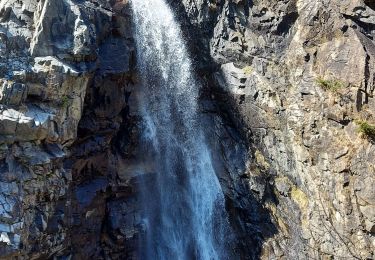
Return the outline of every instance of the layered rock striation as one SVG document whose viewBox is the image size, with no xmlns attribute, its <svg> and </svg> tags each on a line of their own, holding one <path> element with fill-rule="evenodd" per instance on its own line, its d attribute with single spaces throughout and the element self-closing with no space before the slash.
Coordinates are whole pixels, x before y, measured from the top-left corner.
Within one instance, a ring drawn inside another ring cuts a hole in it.
<svg viewBox="0 0 375 260">
<path fill-rule="evenodd" d="M 132 151 L 133 119 L 129 116 L 128 89 L 132 82 L 132 60 L 133 46 L 130 20 L 125 1 L 28 0 L 24 1 L 4 1 L 0 1 L 0 37 L 1 109 L 0 126 L 1 148 L 1 169 L 0 254 L 2 258 L 38 259 L 75 257 L 79 259 L 96 258 L 116 258 L 129 252 L 134 245 L 124 242 L 131 234 L 132 224 L 127 221 L 122 223 L 121 218 L 131 217 L 137 204 L 125 205 L 125 201 L 130 197 L 129 184 L 117 177 L 121 169 L 117 156 L 125 157 Z"/>
<path fill-rule="evenodd" d="M 375 15 L 374 4 L 370 1 L 287 1 L 240 1 L 183 1 L 180 10 L 193 28 L 202 32 L 201 38 L 195 43 L 210 53 L 211 59 L 200 60 L 206 68 L 204 72 L 212 96 L 220 108 L 218 112 L 227 115 L 242 133 L 250 155 L 246 177 L 250 190 L 268 211 L 278 231 L 270 237 L 261 232 L 263 239 L 261 256 L 265 259 L 372 259 L 374 255 L 374 219 L 375 213 L 374 180 L 374 137 L 371 133 L 374 125 L 374 31 Z"/>
</svg>

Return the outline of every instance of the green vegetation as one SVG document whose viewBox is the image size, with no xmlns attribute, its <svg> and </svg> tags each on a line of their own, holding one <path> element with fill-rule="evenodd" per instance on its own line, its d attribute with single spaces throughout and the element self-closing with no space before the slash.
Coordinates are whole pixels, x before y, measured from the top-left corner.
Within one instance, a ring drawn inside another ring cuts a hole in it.
<svg viewBox="0 0 375 260">
<path fill-rule="evenodd" d="M 65 108 L 68 107 L 69 103 L 69 97 L 65 95 L 65 96 L 62 97 L 61 102 L 61 106 Z"/>
<path fill-rule="evenodd" d="M 370 124 L 366 121 L 361 120 L 357 120 L 356 122 L 359 127 L 358 131 L 363 135 L 368 138 L 372 140 L 375 140 L 375 126 Z"/>
<path fill-rule="evenodd" d="M 343 88 L 345 84 L 342 82 L 338 80 L 327 80 L 321 77 L 318 77 L 316 81 L 319 86 L 323 89 L 327 91 L 337 92 L 339 89 Z"/>
<path fill-rule="evenodd" d="M 243 72 L 245 75 L 249 75 L 253 72 L 253 68 L 250 66 L 244 66 L 246 67 L 242 68 Z"/>
</svg>

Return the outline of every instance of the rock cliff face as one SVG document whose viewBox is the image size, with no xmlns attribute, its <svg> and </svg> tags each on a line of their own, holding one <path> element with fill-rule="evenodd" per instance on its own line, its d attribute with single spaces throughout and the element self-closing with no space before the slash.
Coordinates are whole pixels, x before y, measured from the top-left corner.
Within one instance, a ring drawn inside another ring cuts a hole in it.
<svg viewBox="0 0 375 260">
<path fill-rule="evenodd" d="M 253 159 L 248 162 L 247 178 L 251 192 L 268 210 L 278 231 L 263 241 L 261 256 L 266 259 L 295 259 L 326 258 L 373 259 L 375 246 L 374 233 L 375 200 L 374 193 L 374 137 L 370 130 L 374 124 L 374 67 L 375 5 L 370 1 L 337 1 L 333 0 L 317 1 L 240 1 L 184 1 L 181 10 L 194 29 L 202 32 L 197 44 L 210 53 L 211 59 L 203 60 L 203 66 L 211 67 L 204 74 L 209 84 L 212 96 L 220 105 L 221 113 L 228 115 L 242 133 Z M 219 66 L 212 69 L 212 63 Z"/>
<path fill-rule="evenodd" d="M 375 257 L 375 170 L 374 166 L 375 104 L 373 97 L 375 68 L 375 6 L 371 0 L 289 0 L 277 1 L 182 0 L 170 1 L 183 28 L 202 83 L 202 111 L 206 116 L 207 129 L 213 133 L 211 143 L 216 149 L 217 172 L 226 195 L 231 222 L 240 238 L 238 247 L 243 259 L 371 259 Z M 126 0 L 0 0 L 0 256 L 6 259 L 69 259 L 138 259 L 138 236 L 142 230 L 136 193 L 137 178 L 132 169 L 136 165 L 138 117 L 136 98 L 137 82 L 129 6 Z"/>
<path fill-rule="evenodd" d="M 132 82 L 131 66 L 133 50 L 128 12 L 123 1 L 111 1 L 32 0 L 28 1 L 0 1 L 1 18 L 0 29 L 1 112 L 0 121 L 1 147 L 1 168 L 0 255 L 4 258 L 46 259 L 53 257 L 62 258 L 72 255 L 77 259 L 96 258 L 118 258 L 118 254 L 125 255 L 135 245 L 123 242 L 132 235 L 132 224 L 121 220 L 131 217 L 137 204 L 125 205 L 131 194 L 128 183 L 120 177 L 121 166 L 117 157 L 125 158 L 132 152 L 134 119 L 129 115 L 128 98 L 128 87 Z M 126 225 L 127 229 L 119 230 Z"/>
</svg>

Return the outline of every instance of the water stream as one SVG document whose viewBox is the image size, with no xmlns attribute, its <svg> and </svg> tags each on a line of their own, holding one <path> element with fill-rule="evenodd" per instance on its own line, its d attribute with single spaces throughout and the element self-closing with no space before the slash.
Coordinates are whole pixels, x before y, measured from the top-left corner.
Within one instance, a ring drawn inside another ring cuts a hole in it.
<svg viewBox="0 0 375 260">
<path fill-rule="evenodd" d="M 150 260 L 163 259 L 230 259 L 229 247 L 232 237 L 225 208 L 225 200 L 210 157 L 210 150 L 205 137 L 205 130 L 199 119 L 198 106 L 199 85 L 195 79 L 190 58 L 179 27 L 170 8 L 164 0 L 131 0 L 134 20 L 134 26 L 137 51 L 137 63 L 142 89 L 139 99 L 143 121 L 143 131 L 140 147 L 143 161 L 148 165 L 148 172 L 144 172 L 144 178 L 140 186 L 145 234 L 140 243 L 141 258 Z"/>
</svg>

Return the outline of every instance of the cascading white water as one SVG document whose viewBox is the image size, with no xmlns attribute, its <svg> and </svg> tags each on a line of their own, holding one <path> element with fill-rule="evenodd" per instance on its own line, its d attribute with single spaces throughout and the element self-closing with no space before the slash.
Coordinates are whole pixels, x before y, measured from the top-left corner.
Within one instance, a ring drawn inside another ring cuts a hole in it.
<svg viewBox="0 0 375 260">
<path fill-rule="evenodd" d="M 142 88 L 139 100 L 141 105 L 144 126 L 141 143 L 142 159 L 149 164 L 150 172 L 145 172 L 143 176 L 152 175 L 154 178 L 145 178 L 140 185 L 141 200 L 144 211 L 145 238 L 141 242 L 142 259 L 226 259 L 230 257 L 228 246 L 231 242 L 231 233 L 225 208 L 224 196 L 214 170 L 209 150 L 199 118 L 197 101 L 199 92 L 199 85 L 194 78 L 191 62 L 184 43 L 180 27 L 176 22 L 171 10 L 164 0 L 131 0 L 134 20 L 134 26 L 137 51 L 137 62 Z"/>
</svg>

